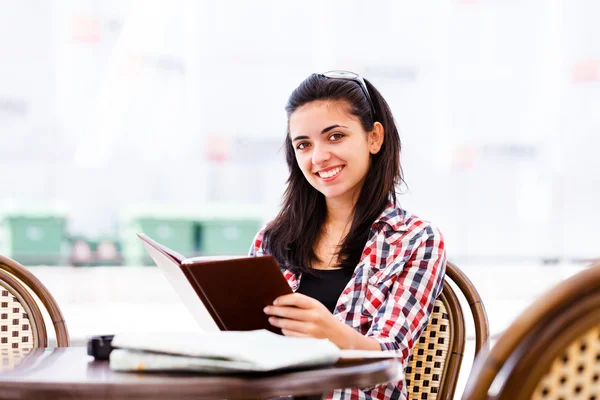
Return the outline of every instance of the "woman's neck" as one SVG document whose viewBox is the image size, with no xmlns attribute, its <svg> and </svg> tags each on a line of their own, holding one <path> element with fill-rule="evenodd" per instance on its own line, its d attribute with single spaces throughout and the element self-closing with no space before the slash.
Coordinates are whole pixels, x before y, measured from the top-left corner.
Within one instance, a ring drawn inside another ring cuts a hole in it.
<svg viewBox="0 0 600 400">
<path fill-rule="evenodd" d="M 326 199 L 327 213 L 325 223 L 331 227 L 335 230 L 345 231 L 349 225 L 349 222 L 352 220 L 354 211 L 354 206 L 353 202 L 349 201 L 344 201 L 333 199 Z"/>
<path fill-rule="evenodd" d="M 335 229 L 340 229 L 343 231 L 347 231 L 354 216 L 355 207 L 358 200 L 363 183 L 359 184 L 353 189 L 342 196 L 334 198 L 325 198 L 327 213 L 325 223 Z"/>
</svg>

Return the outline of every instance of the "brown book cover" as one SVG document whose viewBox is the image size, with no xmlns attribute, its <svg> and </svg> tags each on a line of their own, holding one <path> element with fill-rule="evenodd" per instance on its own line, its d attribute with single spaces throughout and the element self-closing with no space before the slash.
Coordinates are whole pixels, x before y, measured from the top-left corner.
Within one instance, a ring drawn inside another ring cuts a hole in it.
<svg viewBox="0 0 600 400">
<path fill-rule="evenodd" d="M 165 274 L 203 330 L 211 331 L 224 330 L 242 331 L 264 329 L 281 334 L 281 330 L 269 324 L 268 317 L 263 311 L 264 307 L 271 305 L 277 297 L 293 292 L 284 277 L 276 261 L 272 256 L 254 257 L 201 257 L 187 258 L 171 250 L 143 234 L 137 233 L 152 258 Z"/>
</svg>

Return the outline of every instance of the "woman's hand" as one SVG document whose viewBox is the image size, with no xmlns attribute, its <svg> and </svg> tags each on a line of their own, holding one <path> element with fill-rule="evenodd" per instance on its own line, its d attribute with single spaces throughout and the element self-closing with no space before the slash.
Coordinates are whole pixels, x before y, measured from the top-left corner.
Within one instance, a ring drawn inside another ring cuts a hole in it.
<svg viewBox="0 0 600 400">
<path fill-rule="evenodd" d="M 264 312 L 272 317 L 268 318 L 271 325 L 281 328 L 284 335 L 289 336 L 323 338 L 328 338 L 338 330 L 340 323 L 329 311 L 322 303 L 310 297 L 297 293 L 282 296 L 276 299 L 273 306 L 269 306 L 265 308 Z"/>
<path fill-rule="evenodd" d="M 276 299 L 273 306 L 269 306 L 264 309 L 265 314 L 270 315 L 269 321 L 273 326 L 281 328 L 285 336 L 323 338 L 328 339 L 342 349 L 358 349 L 381 350 L 379 344 L 373 339 L 367 338 L 335 318 L 323 304 L 313 298 L 297 293 L 282 296 Z"/>
</svg>

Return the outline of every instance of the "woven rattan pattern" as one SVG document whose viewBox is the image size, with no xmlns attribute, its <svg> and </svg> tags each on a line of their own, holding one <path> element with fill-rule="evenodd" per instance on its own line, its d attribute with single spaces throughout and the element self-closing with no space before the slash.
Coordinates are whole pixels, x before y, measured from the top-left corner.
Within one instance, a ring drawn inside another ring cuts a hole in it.
<svg viewBox="0 0 600 400">
<path fill-rule="evenodd" d="M 0 350 L 5 354 L 12 351 L 22 354 L 34 347 L 33 333 L 28 315 L 25 309 L 16 297 L 6 288 L 0 285 Z M 12 366 L 2 365 L 0 369 L 4 369 Z M 6 359 L 9 364 L 12 360 Z"/>
<path fill-rule="evenodd" d="M 563 354 L 552 363 L 550 370 L 539 383 L 531 399 L 538 400 L 600 400 L 600 326 L 597 326 L 570 344 Z"/>
<path fill-rule="evenodd" d="M 446 309 L 442 301 L 438 299 L 434 304 L 434 308 L 428 325 L 423 332 L 420 337 L 409 360 L 405 373 L 409 400 L 436 400 L 439 392 L 445 364 L 448 358 L 450 335 L 449 317 Z"/>
</svg>

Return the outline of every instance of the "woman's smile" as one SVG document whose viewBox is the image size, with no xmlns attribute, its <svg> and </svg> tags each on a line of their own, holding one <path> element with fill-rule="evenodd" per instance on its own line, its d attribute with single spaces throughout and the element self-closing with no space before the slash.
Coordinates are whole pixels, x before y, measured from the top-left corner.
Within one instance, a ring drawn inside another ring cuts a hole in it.
<svg viewBox="0 0 600 400">
<path fill-rule="evenodd" d="M 337 166 L 335 167 L 322 170 L 315 173 L 323 182 L 330 182 L 336 179 L 340 174 L 344 167 L 343 165 L 341 166 Z"/>
</svg>

